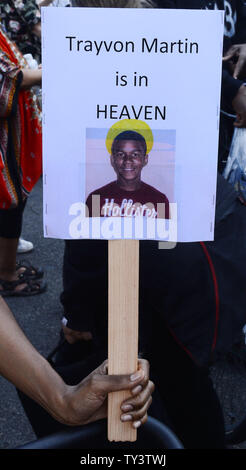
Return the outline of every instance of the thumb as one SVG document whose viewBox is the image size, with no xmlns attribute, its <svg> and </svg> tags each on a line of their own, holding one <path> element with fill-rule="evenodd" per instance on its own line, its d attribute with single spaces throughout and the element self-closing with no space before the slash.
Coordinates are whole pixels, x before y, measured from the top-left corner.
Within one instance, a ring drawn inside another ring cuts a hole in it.
<svg viewBox="0 0 246 470">
<path fill-rule="evenodd" d="M 232 57 L 233 59 L 234 53 L 228 53 L 230 54 L 226 54 L 222 59 L 222 61 L 225 61 L 223 62 L 230 60 Z"/>
<path fill-rule="evenodd" d="M 241 70 L 243 66 L 244 62 L 242 58 L 239 58 L 236 64 L 235 69 L 233 74 L 233 78 L 237 79 L 239 74 L 240 74 Z"/>
<path fill-rule="evenodd" d="M 234 45 L 230 47 L 226 52 L 222 59 L 224 61 L 228 60 L 234 57 L 238 52 L 238 46 L 236 45 Z"/>
<path fill-rule="evenodd" d="M 235 120 L 234 123 L 234 127 L 240 128 L 243 127 L 243 116 L 241 114 L 237 114 L 236 122 Z"/>
<path fill-rule="evenodd" d="M 138 370 L 135 374 L 129 375 L 104 375 L 96 374 L 93 378 L 94 385 L 98 392 L 107 394 L 111 392 L 125 390 L 129 390 L 139 384 L 144 378 L 144 374 L 143 370 Z"/>
</svg>

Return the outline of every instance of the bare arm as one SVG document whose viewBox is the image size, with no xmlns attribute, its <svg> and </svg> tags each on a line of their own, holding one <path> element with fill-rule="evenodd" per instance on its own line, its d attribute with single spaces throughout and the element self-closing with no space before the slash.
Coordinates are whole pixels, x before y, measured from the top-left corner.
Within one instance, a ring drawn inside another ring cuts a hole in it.
<svg viewBox="0 0 246 470">
<path fill-rule="evenodd" d="M 44 359 L 32 345 L 21 330 L 7 305 L 4 300 L 0 296 L 0 321 L 1 325 L 0 334 L 0 373 L 7 379 L 13 383 L 18 388 L 35 400 L 49 411 L 53 408 L 56 409 L 56 403 L 62 405 L 62 398 L 65 393 L 65 386 L 62 380 L 51 367 L 48 362 Z"/>
<path fill-rule="evenodd" d="M 22 69 L 23 77 L 23 79 L 20 88 L 23 89 L 27 89 L 33 86 L 37 85 L 41 85 L 42 77 L 42 69 L 40 68 L 36 69 Z"/>
<path fill-rule="evenodd" d="M 230 47 L 230 48 L 227 52 L 223 58 L 223 61 L 229 61 L 234 58 L 236 59 L 236 64 L 234 64 L 233 69 L 233 77 L 235 78 L 239 78 L 243 79 L 245 78 L 246 66 L 246 44 L 238 44 Z"/>
<path fill-rule="evenodd" d="M 132 397 L 126 401 L 127 408 L 122 410 L 121 419 L 132 421 L 132 426 L 137 427 L 147 420 L 147 411 L 152 401 L 151 396 L 154 386 L 149 380 L 148 362 L 140 359 L 138 373 L 134 378 L 128 375 L 118 376 L 107 375 L 107 362 L 101 365 L 80 383 L 75 386 L 68 386 L 31 344 L 18 325 L 4 300 L 0 296 L 0 373 L 17 387 L 45 408 L 55 419 L 68 425 L 82 425 L 106 417 L 107 413 L 107 396 L 109 392 L 120 390 L 131 390 Z"/>
</svg>

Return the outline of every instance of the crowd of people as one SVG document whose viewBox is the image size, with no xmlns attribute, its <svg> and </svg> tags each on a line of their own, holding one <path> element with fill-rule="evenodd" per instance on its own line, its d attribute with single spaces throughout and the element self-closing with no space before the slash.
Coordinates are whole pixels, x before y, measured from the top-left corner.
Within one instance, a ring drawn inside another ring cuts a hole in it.
<svg viewBox="0 0 246 470">
<path fill-rule="evenodd" d="M 69 425 L 84 424 L 105 417 L 107 392 L 124 389 L 132 390 L 132 397 L 122 404 L 122 421 L 131 421 L 135 428 L 147 421 L 147 411 L 151 404 L 154 382 L 158 391 L 158 406 L 150 408 L 161 419 L 163 405 L 167 412 L 167 420 L 186 448 L 199 449 L 225 448 L 225 432 L 222 412 L 209 375 L 209 363 L 220 352 L 226 352 L 231 348 L 246 322 L 245 308 L 246 300 L 246 202 L 240 193 L 222 176 L 226 165 L 235 128 L 245 129 L 246 125 L 246 2 L 239 0 L 196 1 L 192 0 L 121 0 L 58 1 L 13 0 L 0 2 L 0 252 L 0 293 L 2 297 L 35 295 L 45 293 L 46 286 L 41 269 L 25 262 L 19 263 L 16 256 L 20 244 L 23 213 L 29 194 L 41 175 L 42 150 L 41 145 L 42 125 L 36 87 L 41 87 L 42 73 L 40 42 L 41 30 L 40 8 L 44 6 L 57 7 L 102 7 L 198 9 L 225 9 L 224 46 L 221 97 L 221 108 L 215 229 L 214 242 L 180 243 L 172 250 L 158 250 L 158 241 L 140 241 L 140 291 L 139 295 L 140 337 L 139 349 L 146 360 L 139 360 L 139 368 L 133 376 L 107 376 L 107 312 L 107 242 L 94 240 L 66 240 L 64 249 L 62 303 L 64 314 L 61 323 L 61 340 L 57 353 L 51 365 L 33 348 L 19 328 L 4 300 L 0 300 L 0 317 L 4 330 L 0 343 L 0 372 L 18 388 L 21 401 L 37 436 L 46 436 Z M 26 54 L 31 55 L 37 66 L 30 68 Z M 93 295 L 96 284 L 97 296 Z M 22 374 L 23 367 L 28 373 Z"/>
</svg>

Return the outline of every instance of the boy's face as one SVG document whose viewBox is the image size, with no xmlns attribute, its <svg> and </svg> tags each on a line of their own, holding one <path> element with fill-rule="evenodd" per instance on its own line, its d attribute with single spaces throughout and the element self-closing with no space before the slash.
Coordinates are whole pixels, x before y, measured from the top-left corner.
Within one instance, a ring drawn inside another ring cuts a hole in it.
<svg viewBox="0 0 246 470">
<path fill-rule="evenodd" d="M 134 180 L 139 181 L 141 178 L 141 173 L 142 169 L 148 162 L 148 157 L 145 153 L 143 144 L 139 141 L 135 140 L 116 140 L 113 145 L 113 149 L 111 157 L 111 163 L 117 175 L 117 179 L 122 179 L 126 182 L 128 181 L 132 183 Z"/>
</svg>

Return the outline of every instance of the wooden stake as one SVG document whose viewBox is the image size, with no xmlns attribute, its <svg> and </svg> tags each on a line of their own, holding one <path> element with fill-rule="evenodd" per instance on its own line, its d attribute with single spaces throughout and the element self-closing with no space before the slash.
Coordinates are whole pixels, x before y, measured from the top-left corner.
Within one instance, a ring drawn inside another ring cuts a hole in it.
<svg viewBox="0 0 246 470">
<path fill-rule="evenodd" d="M 108 333 L 108 348 L 109 374 L 129 374 L 133 373 L 137 370 L 138 354 L 138 314 L 139 292 L 139 240 L 114 240 L 108 242 L 108 259 L 109 263 L 108 278 L 109 289 L 108 318 L 109 329 Z M 129 422 L 125 423 L 121 422 L 120 417 L 122 413 L 120 406 L 123 400 L 132 395 L 128 391 L 109 393 L 108 402 L 108 441 L 136 441 L 137 437 L 137 432 Z"/>
</svg>

